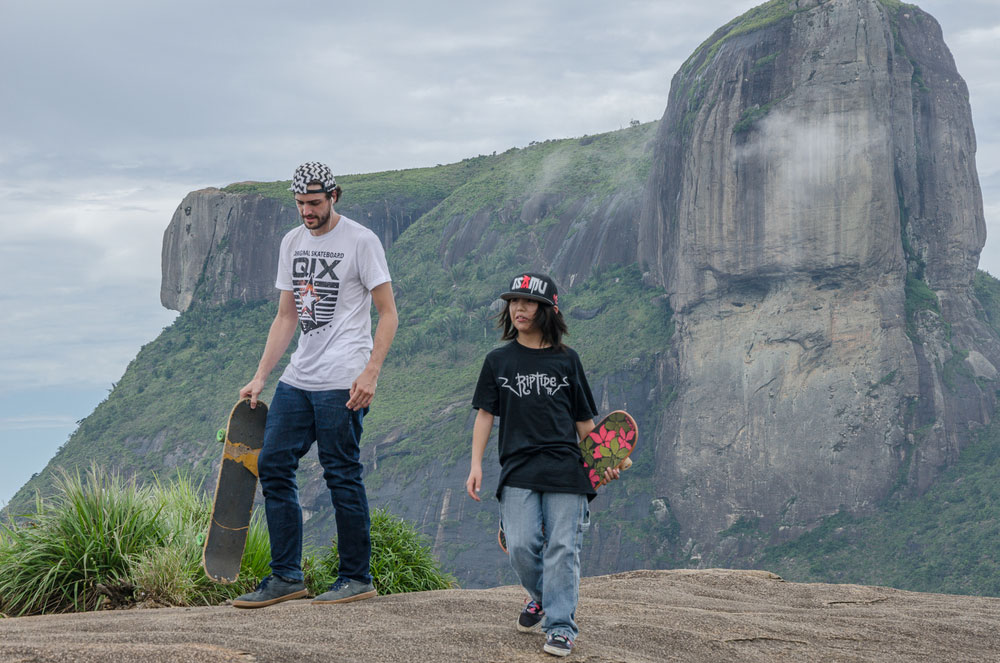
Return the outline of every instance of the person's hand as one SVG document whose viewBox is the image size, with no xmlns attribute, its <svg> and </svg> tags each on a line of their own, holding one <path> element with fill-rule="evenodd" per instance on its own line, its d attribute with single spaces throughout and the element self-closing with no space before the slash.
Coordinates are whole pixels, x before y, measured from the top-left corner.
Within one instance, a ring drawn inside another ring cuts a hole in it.
<svg viewBox="0 0 1000 663">
<path fill-rule="evenodd" d="M 370 369 L 366 368 L 351 385 L 350 396 L 346 406 L 350 409 L 355 411 L 369 407 L 373 399 L 377 385 L 377 372 Z"/>
<path fill-rule="evenodd" d="M 466 489 L 469 496 L 476 501 L 482 501 L 478 494 L 481 488 L 482 480 L 482 471 L 481 467 L 471 467 L 469 475 L 465 484 Z"/>
<path fill-rule="evenodd" d="M 629 468 L 632 464 L 631 458 L 625 458 L 618 466 L 606 469 L 602 477 L 601 485 L 604 485 L 613 480 L 617 480 L 620 476 L 620 472 Z"/>
<path fill-rule="evenodd" d="M 241 389 L 239 393 L 240 399 L 250 398 L 250 405 L 252 409 L 256 407 L 258 398 L 264 387 L 264 380 L 259 378 L 255 377 Z"/>
<path fill-rule="evenodd" d="M 618 480 L 621 471 L 617 468 L 607 468 L 602 476 L 602 481 L 601 485 L 604 485 L 608 483 L 613 480 Z"/>
</svg>

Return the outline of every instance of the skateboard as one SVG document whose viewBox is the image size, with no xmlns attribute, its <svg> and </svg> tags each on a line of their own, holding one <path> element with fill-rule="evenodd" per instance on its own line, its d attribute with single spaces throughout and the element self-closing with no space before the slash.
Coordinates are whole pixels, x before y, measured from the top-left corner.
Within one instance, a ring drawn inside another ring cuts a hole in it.
<svg viewBox="0 0 1000 663">
<path fill-rule="evenodd" d="M 218 438 L 224 445 L 208 533 L 204 541 L 202 565 L 207 575 L 216 582 L 227 584 L 235 582 L 238 576 L 249 527 L 258 478 L 257 460 L 263 441 L 267 410 L 266 404 L 258 399 L 256 408 L 251 408 L 249 399 L 243 399 L 232 408 L 226 431 L 219 431 Z"/>
<path fill-rule="evenodd" d="M 632 463 L 630 456 L 638 439 L 638 429 L 635 420 L 626 411 L 616 410 L 597 423 L 592 431 L 580 439 L 579 444 L 588 477 L 595 490 L 604 485 L 603 474 L 608 468 L 628 469 Z M 503 551 L 507 552 L 505 535 L 501 524 L 498 533 L 498 543 Z"/>
</svg>

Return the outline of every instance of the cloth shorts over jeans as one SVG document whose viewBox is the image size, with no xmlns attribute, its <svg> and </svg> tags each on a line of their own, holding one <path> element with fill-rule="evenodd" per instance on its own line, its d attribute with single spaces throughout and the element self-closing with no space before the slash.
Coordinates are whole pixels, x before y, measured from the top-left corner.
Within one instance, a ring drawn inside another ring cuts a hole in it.
<svg viewBox="0 0 1000 663">
<path fill-rule="evenodd" d="M 589 528 L 590 518 L 587 495 L 572 493 L 542 492 L 504 485 L 501 495 L 501 521 L 506 539 L 510 562 L 521 583 L 532 599 L 542 607 L 545 613 L 542 630 L 551 635 L 561 634 L 575 641 L 578 634 L 575 613 L 579 595 L 580 573 L 580 554 L 584 532 Z"/>
<path fill-rule="evenodd" d="M 295 580 L 302 580 L 304 576 L 301 568 L 303 524 L 296 477 L 299 461 L 316 441 L 320 461 L 335 510 L 340 563 L 338 576 L 370 584 L 370 514 L 362 473 L 359 444 L 366 410 L 353 411 L 346 407 L 350 390 L 306 391 L 279 381 L 268 412 L 263 446 L 258 461 L 259 477 L 264 497 L 272 559 L 271 566 L 273 574 Z"/>
</svg>

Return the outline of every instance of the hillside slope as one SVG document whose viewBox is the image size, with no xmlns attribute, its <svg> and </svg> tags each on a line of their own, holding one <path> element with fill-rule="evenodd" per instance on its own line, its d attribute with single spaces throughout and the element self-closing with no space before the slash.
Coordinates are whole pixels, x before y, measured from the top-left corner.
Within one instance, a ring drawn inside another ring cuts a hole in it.
<svg viewBox="0 0 1000 663">
<path fill-rule="evenodd" d="M 430 191 L 422 206 L 445 196 L 400 232 L 387 251 L 402 324 L 380 380 L 378 397 L 367 419 L 362 451 L 371 502 L 412 520 L 434 539 L 435 551 L 465 585 L 482 586 L 512 579 L 496 542 L 496 502 L 489 494 L 483 506 L 463 496 L 471 442 L 471 394 L 483 357 L 498 341 L 493 315 L 495 298 L 514 270 L 543 269 L 558 275 L 570 328 L 569 342 L 580 352 L 602 412 L 626 406 L 644 426 L 666 397 L 655 384 L 656 361 L 673 331 L 662 290 L 644 285 L 634 263 L 634 228 L 649 158 L 647 143 L 656 125 L 646 125 L 599 136 L 548 142 L 440 168 L 370 176 L 379 185 L 365 188 L 365 177 L 344 178 L 345 202 L 353 200 L 357 217 L 400 191 Z M 182 256 L 204 271 L 167 289 L 183 312 L 157 339 L 144 347 L 105 401 L 87 418 L 45 469 L 12 499 L 9 513 L 26 513 L 35 490 L 47 493 L 54 467 L 85 467 L 93 462 L 120 469 L 145 481 L 184 470 L 211 490 L 220 451 L 214 438 L 241 387 L 255 369 L 274 310 L 273 300 L 245 301 L 233 284 L 260 292 L 258 278 L 273 281 L 273 268 L 245 258 L 270 241 L 276 244 L 287 225 L 287 216 L 241 217 L 232 210 L 269 208 L 269 198 L 288 207 L 287 183 L 241 185 L 190 194 L 180 206 L 165 236 L 164 255 Z M 629 479 L 595 503 L 595 535 L 584 556 L 590 573 L 664 564 L 662 540 L 644 540 L 646 532 L 670 529 L 655 519 L 650 477 L 653 447 L 636 452 Z M 309 455 L 300 468 L 301 493 L 313 542 L 322 542 L 334 532 L 329 499 L 315 455 Z M 498 471 L 494 446 L 490 445 L 484 493 L 491 494 Z M 212 271 L 219 265 L 245 264 L 242 281 Z"/>
</svg>

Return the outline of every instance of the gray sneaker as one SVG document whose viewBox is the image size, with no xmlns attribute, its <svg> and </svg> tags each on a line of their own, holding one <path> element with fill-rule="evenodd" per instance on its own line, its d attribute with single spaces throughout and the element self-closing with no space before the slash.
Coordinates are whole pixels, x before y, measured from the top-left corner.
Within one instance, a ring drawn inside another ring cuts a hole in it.
<svg viewBox="0 0 1000 663">
<path fill-rule="evenodd" d="M 315 597 L 312 604 L 334 604 L 351 602 L 375 597 L 377 593 L 374 587 L 371 583 L 363 583 L 352 579 L 338 578 L 333 584 L 328 591 Z"/>
<path fill-rule="evenodd" d="M 234 600 L 232 606 L 239 608 L 259 608 L 269 606 L 284 601 L 306 597 L 308 592 L 303 581 L 288 580 L 278 576 L 272 575 L 263 579 L 255 591 L 243 595 Z"/>
</svg>

